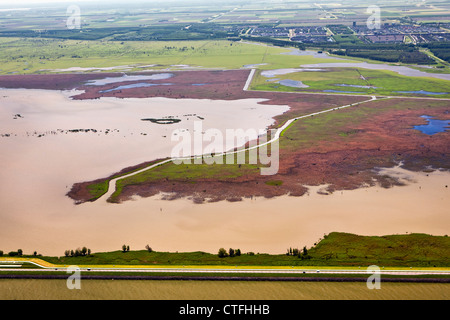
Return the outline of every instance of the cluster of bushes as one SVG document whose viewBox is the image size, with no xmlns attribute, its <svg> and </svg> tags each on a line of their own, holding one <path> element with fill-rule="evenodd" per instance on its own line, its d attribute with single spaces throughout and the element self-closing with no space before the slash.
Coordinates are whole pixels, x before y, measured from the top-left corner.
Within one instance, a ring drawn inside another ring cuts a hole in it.
<svg viewBox="0 0 450 320">
<path fill-rule="evenodd" d="M 399 57 L 399 62 L 405 63 L 426 64 L 437 64 L 435 60 L 429 57 L 429 56 L 422 52 L 416 51 L 412 52 L 403 52 Z"/>
<path fill-rule="evenodd" d="M 87 256 L 91 255 L 91 249 L 89 249 L 85 247 L 81 248 L 77 248 L 76 250 L 66 250 L 65 252 L 65 256 L 68 257 L 72 257 Z"/>
<path fill-rule="evenodd" d="M 23 256 L 23 250 L 21 249 L 16 250 L 18 251 L 12 251 L 8 253 L 8 256 L 14 257 L 15 256 Z M 37 253 L 37 251 L 34 251 L 33 254 L 33 256 L 42 256 L 42 255 Z M 3 256 L 4 254 L 4 253 L 1 249 L 0 251 L 0 256 Z"/>
<path fill-rule="evenodd" d="M 447 61 L 445 62 L 450 62 L 450 48 L 443 49 L 439 48 L 434 48 L 430 50 L 434 55 L 441 59 Z"/>
<path fill-rule="evenodd" d="M 23 254 L 23 250 L 21 249 L 16 250 L 18 251 L 12 251 L 8 253 L 8 256 L 14 257 L 15 256 L 22 256 Z M 4 254 L 4 252 L 2 251 L 0 251 L 0 256 L 3 256 Z M 35 254 L 36 255 L 37 255 L 36 251 Z"/>
<path fill-rule="evenodd" d="M 16 250 L 18 251 L 12 251 L 8 253 L 8 256 L 14 257 L 15 256 L 23 256 L 23 250 L 21 249 Z M 41 254 L 38 254 L 37 251 L 34 251 L 33 254 L 33 256 L 41 256 Z M 1 249 L 0 251 L 0 256 L 3 256 L 4 254 L 4 253 Z"/>
<path fill-rule="evenodd" d="M 231 257 L 241 256 L 241 250 L 239 249 L 234 249 L 230 248 L 228 251 L 228 253 L 224 248 L 220 248 L 218 253 L 218 257 L 220 258 Z"/>
<path fill-rule="evenodd" d="M 286 255 L 289 256 L 296 256 L 301 259 L 304 260 L 308 260 L 312 258 L 308 253 L 306 246 L 302 249 L 304 250 L 300 250 L 297 248 L 289 248 L 287 251 Z"/>
</svg>

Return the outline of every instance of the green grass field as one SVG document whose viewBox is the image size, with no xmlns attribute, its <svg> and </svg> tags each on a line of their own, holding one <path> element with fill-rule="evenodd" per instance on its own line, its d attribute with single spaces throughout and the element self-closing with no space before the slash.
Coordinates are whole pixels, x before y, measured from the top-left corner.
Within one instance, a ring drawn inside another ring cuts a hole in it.
<svg viewBox="0 0 450 320">
<path fill-rule="evenodd" d="M 268 63 L 263 67 L 271 69 L 296 66 L 301 64 L 327 62 L 322 59 L 318 59 L 311 56 L 292 56 L 280 55 L 284 52 L 289 52 L 289 49 L 270 47 L 252 44 L 232 42 L 224 40 L 198 41 L 164 41 L 158 42 L 130 41 L 126 42 L 66 40 L 29 38 L 0 38 L 0 74 L 13 74 L 47 73 L 60 69 L 66 69 L 75 67 L 84 68 L 105 68 L 121 66 L 136 66 L 126 71 L 143 71 L 142 66 L 155 65 L 150 69 L 161 69 L 177 65 L 187 65 L 208 68 L 231 69 L 237 69 L 249 64 Z"/>
<path fill-rule="evenodd" d="M 447 266 L 450 261 L 450 240 L 447 236 L 437 237 L 433 237 L 423 234 L 393 235 L 380 237 L 374 236 L 363 236 L 341 233 L 332 233 L 319 243 L 311 251 L 311 255 L 318 256 L 336 265 L 354 265 L 357 260 L 360 264 L 365 261 L 369 261 L 380 266 L 406 265 L 408 264 L 418 266 Z"/>
<path fill-rule="evenodd" d="M 260 69 L 272 69 L 297 67 L 303 64 L 310 64 L 332 62 L 355 62 L 355 60 L 337 60 L 318 58 L 310 56 L 283 55 L 293 49 L 263 46 L 257 43 L 235 42 L 223 40 L 175 41 L 113 41 L 93 40 L 89 41 L 36 38 L 0 38 L 0 74 L 17 74 L 50 73 L 75 67 L 82 68 L 100 68 L 123 67 L 115 69 L 118 71 L 125 70 L 129 72 L 146 70 L 141 67 L 155 64 L 147 69 L 163 69 L 179 65 L 187 65 L 197 67 L 221 69 L 239 69 L 246 65 L 257 64 L 263 64 Z M 133 68 L 124 69 L 125 65 Z"/>
<path fill-rule="evenodd" d="M 322 72 L 297 72 L 273 77 L 278 80 L 274 81 L 261 75 L 261 71 L 257 72 L 251 87 L 252 90 L 294 92 L 322 92 L 329 90 L 348 92 L 355 92 L 355 94 L 394 96 L 409 96 L 413 95 L 446 98 L 450 98 L 450 92 L 448 81 L 434 78 L 422 78 L 402 76 L 392 71 L 382 70 L 371 70 L 360 68 L 329 68 Z M 296 88 L 280 85 L 278 81 L 287 79 L 301 81 L 310 88 Z M 440 95 L 428 95 L 405 93 L 399 91 L 422 91 L 441 93 L 449 93 Z M 355 86 L 364 86 L 369 88 L 353 87 Z M 347 86 L 337 86 L 342 84 Z"/>
<path fill-rule="evenodd" d="M 234 164 L 226 164 L 226 160 L 224 159 L 224 165 L 213 164 L 211 165 L 205 163 L 201 164 L 183 164 L 177 165 L 171 162 L 124 179 L 118 180 L 116 186 L 116 191 L 111 197 L 110 201 L 115 202 L 117 197 L 121 194 L 124 187 L 130 185 L 137 185 L 147 183 L 162 181 L 170 182 L 181 181 L 191 183 L 195 183 L 200 180 L 209 179 L 216 181 L 224 181 L 247 175 L 252 175 L 259 174 L 259 166 L 246 163 L 242 165 Z"/>
</svg>

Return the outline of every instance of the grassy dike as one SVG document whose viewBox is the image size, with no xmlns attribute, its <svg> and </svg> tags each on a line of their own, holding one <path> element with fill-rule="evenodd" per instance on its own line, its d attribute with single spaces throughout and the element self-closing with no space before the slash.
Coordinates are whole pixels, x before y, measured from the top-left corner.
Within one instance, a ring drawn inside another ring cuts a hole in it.
<svg viewBox="0 0 450 320">
<path fill-rule="evenodd" d="M 180 253 L 137 251 L 122 252 L 122 251 L 95 253 L 87 256 L 71 257 L 51 257 L 43 256 L 38 259 L 45 261 L 47 266 L 64 266 L 68 265 L 114 267 L 118 268 L 126 266 L 147 267 L 197 267 L 207 266 L 223 268 L 244 267 L 314 267 L 318 266 L 329 267 L 366 267 L 372 265 L 382 266 L 388 268 L 407 268 L 411 267 L 432 268 L 445 268 L 450 267 L 450 239 L 446 236 L 435 236 L 423 234 L 413 234 L 380 236 L 361 236 L 352 234 L 335 232 L 325 236 L 313 247 L 308 249 L 307 256 L 296 256 L 284 254 L 275 255 L 256 253 L 243 253 L 239 256 L 219 258 L 217 254 L 201 252 Z M 298 248 L 301 253 L 302 248 Z"/>
</svg>

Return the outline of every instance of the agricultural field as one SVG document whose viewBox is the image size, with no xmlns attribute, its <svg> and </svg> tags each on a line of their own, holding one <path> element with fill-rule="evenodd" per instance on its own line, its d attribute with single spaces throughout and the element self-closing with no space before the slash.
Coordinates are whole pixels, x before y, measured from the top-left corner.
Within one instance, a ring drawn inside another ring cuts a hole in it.
<svg viewBox="0 0 450 320">
<path fill-rule="evenodd" d="M 206 3 L 203 6 L 191 7 L 180 1 L 166 4 L 153 2 L 136 4 L 132 2 L 128 4 L 126 8 L 119 8 L 114 4 L 108 4 L 102 3 L 102 5 L 85 3 L 79 4 L 83 15 L 82 26 L 86 28 L 109 28 L 132 27 L 161 25 L 199 23 L 208 21 L 217 16 L 234 8 L 231 6 Z M 42 7 L 32 5 L 20 11 L 11 11 L 7 9 L 0 11 L 0 31 L 6 30 L 46 29 L 65 29 L 66 25 L 66 20 L 71 15 L 67 13 L 67 4 L 55 3 L 43 10 Z M 0 9 L 5 6 L 1 5 Z"/>
<path fill-rule="evenodd" d="M 82 27 L 87 28 L 105 28 L 138 27 L 171 25 L 175 24 L 180 26 L 198 23 L 213 23 L 234 25 L 243 24 L 276 24 L 280 26 L 303 25 L 310 25 L 312 22 L 317 25 L 340 24 L 350 25 L 354 22 L 363 23 L 367 20 L 368 15 L 366 11 L 369 5 L 378 5 L 382 10 L 382 17 L 388 22 L 393 22 L 405 19 L 412 19 L 419 22 L 447 21 L 450 14 L 450 8 L 448 3 L 444 1 L 437 1 L 425 4 L 407 3 L 403 1 L 346 1 L 342 3 L 312 3 L 308 1 L 291 1 L 283 3 L 267 1 L 250 2 L 236 1 L 228 4 L 221 1 L 199 1 L 194 5 L 187 5 L 182 1 L 172 1 L 168 3 L 152 2 L 137 5 L 131 1 L 126 8 L 117 8 L 113 3 L 99 6 L 94 3 L 83 3 L 81 7 L 83 11 Z M 32 6 L 19 11 L 1 10 L 5 5 L 0 6 L 0 31 L 36 29 L 64 29 L 68 15 L 66 11 L 67 6 L 56 3 L 44 9 Z"/>
</svg>

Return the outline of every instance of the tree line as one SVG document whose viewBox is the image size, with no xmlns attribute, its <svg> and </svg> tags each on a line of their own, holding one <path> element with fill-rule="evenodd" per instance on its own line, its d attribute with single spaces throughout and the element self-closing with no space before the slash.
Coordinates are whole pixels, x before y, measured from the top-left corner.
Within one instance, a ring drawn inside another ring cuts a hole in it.
<svg viewBox="0 0 450 320">
<path fill-rule="evenodd" d="M 83 247 L 82 249 L 78 248 L 74 250 L 66 250 L 65 253 L 65 257 L 73 257 L 86 256 L 90 256 L 91 254 L 91 249 L 86 248 L 88 247 Z"/>
<path fill-rule="evenodd" d="M 413 49 L 401 50 L 384 50 L 350 49 L 346 49 L 344 50 L 331 50 L 329 53 L 344 56 L 357 57 L 387 62 L 415 63 L 416 64 L 437 64 L 434 60 L 422 52 Z"/>
<path fill-rule="evenodd" d="M 231 248 L 227 251 L 226 249 L 222 248 L 220 248 L 218 252 L 218 257 L 221 258 L 232 257 L 241 256 L 241 250 L 239 249 L 235 249 Z M 248 252 L 247 254 L 249 254 Z"/>
<path fill-rule="evenodd" d="M 437 43 L 421 44 L 422 47 L 427 48 L 436 56 L 441 59 L 446 60 L 444 61 L 450 62 L 450 43 L 446 42 L 448 43 Z"/>
<path fill-rule="evenodd" d="M 7 255 L 12 257 L 17 256 L 23 256 L 23 250 L 21 249 L 16 250 L 18 251 L 12 251 L 7 254 Z M 41 254 L 38 254 L 37 251 L 34 251 L 33 254 L 33 256 L 41 256 Z M 0 257 L 5 255 L 4 251 L 0 250 Z"/>
</svg>

